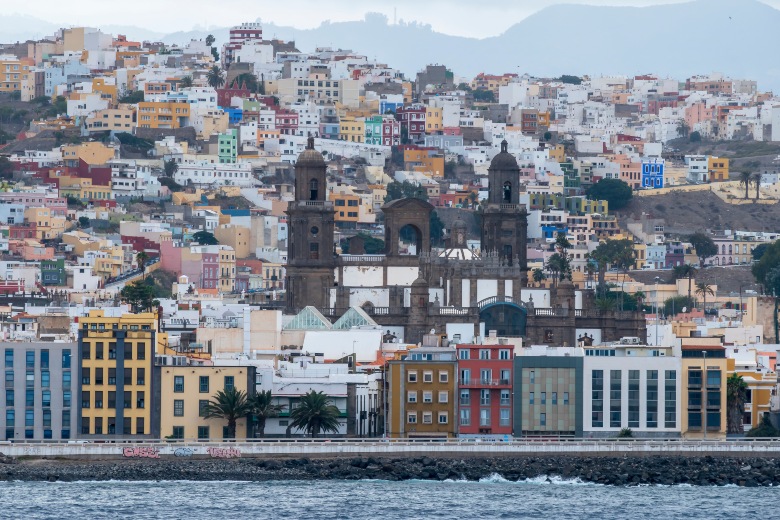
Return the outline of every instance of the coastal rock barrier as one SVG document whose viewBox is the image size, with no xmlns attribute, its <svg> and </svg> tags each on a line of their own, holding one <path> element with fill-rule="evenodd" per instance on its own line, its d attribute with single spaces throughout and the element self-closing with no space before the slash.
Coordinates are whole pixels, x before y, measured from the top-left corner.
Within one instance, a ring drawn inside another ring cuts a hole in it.
<svg viewBox="0 0 780 520">
<path fill-rule="evenodd" d="M 215 480 L 263 481 L 286 480 L 348 480 L 375 479 L 392 481 L 411 480 L 463 480 L 476 481 L 497 474 L 509 481 L 521 481 L 543 477 L 559 477 L 563 479 L 579 479 L 585 482 L 621 486 L 682 484 L 708 486 L 733 485 L 751 487 L 780 485 L 780 461 L 771 458 L 706 456 L 700 457 L 656 456 L 651 457 L 631 456 L 610 457 L 550 456 L 435 458 L 425 456 L 401 458 L 372 457 L 265 459 L 237 458 L 193 459 L 189 458 L 171 459 L 147 458 L 139 459 L 78 461 L 49 459 L 19 460 L 0 455 L 0 480 L 38 481 L 173 480 L 209 481 Z"/>
</svg>

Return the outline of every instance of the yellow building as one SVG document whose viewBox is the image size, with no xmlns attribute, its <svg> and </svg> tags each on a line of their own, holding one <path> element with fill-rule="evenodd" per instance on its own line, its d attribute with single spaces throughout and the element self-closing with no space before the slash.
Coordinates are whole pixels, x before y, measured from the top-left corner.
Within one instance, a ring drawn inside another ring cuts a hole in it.
<svg viewBox="0 0 780 520">
<path fill-rule="evenodd" d="M 160 436 L 177 439 L 220 440 L 229 438 L 226 420 L 216 418 L 204 419 L 204 409 L 211 400 L 215 399 L 217 392 L 233 388 L 251 395 L 254 394 L 255 368 L 251 366 L 230 367 L 220 366 L 161 366 L 160 373 L 161 404 L 160 409 Z M 237 420 L 236 439 L 252 437 L 251 424 L 245 417 Z"/>
<path fill-rule="evenodd" d="M 333 202 L 335 210 L 335 221 L 338 223 L 357 223 L 359 220 L 359 215 L 360 197 L 351 193 L 338 193 L 331 191 L 328 195 L 329 200 Z"/>
<path fill-rule="evenodd" d="M 95 437 L 116 436 L 125 438 L 140 437 L 159 438 L 159 425 L 152 422 L 160 415 L 154 413 L 155 387 L 153 380 L 154 357 L 159 343 L 167 344 L 167 335 L 157 332 L 157 317 L 155 313 L 125 314 L 120 317 L 109 317 L 101 310 L 91 310 L 89 316 L 78 319 L 79 371 L 77 380 L 80 403 L 78 415 L 80 437 Z"/>
<path fill-rule="evenodd" d="M 340 119 L 340 128 L 339 139 L 343 141 L 355 142 L 360 143 L 364 142 L 365 132 L 365 125 L 364 121 L 353 116 L 345 116 Z"/>
<path fill-rule="evenodd" d="M 417 171 L 426 173 L 430 173 L 434 177 L 443 177 L 444 173 L 444 156 L 438 149 L 434 150 L 428 149 L 404 149 L 404 169 L 411 171 Z"/>
<path fill-rule="evenodd" d="M 221 225 L 214 230 L 214 237 L 222 244 L 232 247 L 235 252 L 235 258 L 240 259 L 247 258 L 250 254 L 250 250 L 249 246 L 250 240 L 250 229 L 246 227 L 232 224 Z"/>
<path fill-rule="evenodd" d="M 92 83 L 92 91 L 96 93 L 100 94 L 101 99 L 108 100 L 112 104 L 116 103 L 117 97 L 117 87 L 115 82 L 108 82 L 106 78 L 93 78 Z"/>
<path fill-rule="evenodd" d="M 220 290 L 223 292 L 231 292 L 235 289 L 236 269 L 236 254 L 232 247 L 226 246 L 219 246 L 219 258 L 220 280 Z"/>
<path fill-rule="evenodd" d="M 457 420 L 455 402 L 457 398 L 456 392 L 457 362 L 448 360 L 415 361 L 408 359 L 416 354 L 425 354 L 426 346 L 411 351 L 407 359 L 389 362 L 388 429 L 389 436 L 396 438 L 427 437 L 455 437 L 457 430 Z M 441 354 L 430 354 L 435 357 Z"/>
<path fill-rule="evenodd" d="M 133 129 L 136 125 L 136 112 L 134 108 L 129 105 L 123 104 L 116 108 L 111 108 L 97 111 L 90 117 L 86 118 L 86 126 L 88 131 L 93 132 L 98 132 L 111 131 L 132 133 Z"/>
<path fill-rule="evenodd" d="M 550 146 L 548 147 L 550 160 L 555 161 L 559 163 L 565 162 L 566 159 L 565 154 L 565 149 L 564 145 L 560 144 L 558 145 Z"/>
<path fill-rule="evenodd" d="M 21 60 L 12 55 L 4 55 L 0 54 L 0 92 L 21 92 L 21 85 L 27 78 L 30 67 L 28 60 Z"/>
<path fill-rule="evenodd" d="M 124 273 L 124 266 L 125 250 L 120 246 L 104 246 L 99 249 L 100 255 L 95 258 L 93 273 L 101 277 L 104 281 L 110 278 L 114 278 Z"/>
<path fill-rule="evenodd" d="M 684 338 L 682 340 L 682 368 L 681 395 L 678 401 L 681 408 L 681 431 L 683 438 L 694 439 L 719 439 L 725 439 L 727 428 L 727 389 L 728 361 L 725 350 L 717 338 Z M 702 427 L 706 424 L 706 433 Z"/>
<path fill-rule="evenodd" d="M 103 165 L 114 158 L 115 149 L 98 141 L 91 141 L 75 145 L 65 145 L 61 147 L 62 155 L 65 166 L 75 168 L 79 167 L 79 161 L 82 160 L 90 165 Z"/>
<path fill-rule="evenodd" d="M 64 197 L 71 196 L 79 199 L 83 201 L 104 200 L 109 200 L 113 198 L 111 186 L 93 185 L 92 180 L 88 178 L 72 177 L 60 177 L 60 187 L 59 191 L 60 197 Z"/>
<path fill-rule="evenodd" d="M 53 239 L 61 237 L 66 228 L 66 221 L 65 217 L 57 216 L 53 216 L 50 208 L 40 207 L 30 207 L 25 210 L 24 217 L 26 222 L 32 222 L 36 224 L 36 238 L 39 240 Z"/>
<path fill-rule="evenodd" d="M 735 373 L 742 377 L 748 388 L 748 398 L 745 406 L 743 423 L 746 428 L 754 428 L 760 426 L 764 415 L 770 413 L 770 401 L 773 389 L 777 386 L 777 374 L 773 372 L 765 374 L 759 371 L 753 370 L 735 370 L 735 360 L 731 358 L 728 359 L 729 371 L 729 376 Z M 766 352 L 767 357 L 776 354 L 773 352 Z"/>
<path fill-rule="evenodd" d="M 162 101 L 158 102 L 139 102 L 138 109 L 137 123 L 139 128 L 148 128 L 177 129 L 187 126 L 190 115 L 190 105 L 185 101 L 171 101 L 165 102 Z"/>
<path fill-rule="evenodd" d="M 730 161 L 728 158 L 724 158 L 709 156 L 708 161 L 709 178 L 710 182 L 714 182 L 729 181 Z"/>
<path fill-rule="evenodd" d="M 84 50 L 84 45 L 85 27 L 74 27 L 63 30 L 63 42 L 64 40 L 63 50 L 66 52 L 70 51 L 75 52 L 80 52 Z"/>
<path fill-rule="evenodd" d="M 439 107 L 434 107 L 426 106 L 426 134 L 434 133 L 440 131 L 444 128 L 443 121 L 443 109 Z"/>
</svg>

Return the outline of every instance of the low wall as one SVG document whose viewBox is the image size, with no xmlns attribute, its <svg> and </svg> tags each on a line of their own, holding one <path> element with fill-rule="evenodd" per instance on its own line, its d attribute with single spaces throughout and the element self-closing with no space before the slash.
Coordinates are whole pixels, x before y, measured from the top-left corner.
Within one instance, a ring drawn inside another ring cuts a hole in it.
<svg viewBox="0 0 780 520">
<path fill-rule="evenodd" d="M 454 454 L 458 455 L 563 454 L 592 455 L 622 454 L 737 455 L 780 455 L 780 440 L 738 441 L 628 440 L 592 440 L 560 441 L 530 440 L 486 441 L 464 439 L 445 441 L 418 441 L 398 440 L 382 441 L 326 440 L 304 441 L 213 442 L 115 442 L 19 443 L 0 442 L 0 453 L 14 457 L 115 458 L 151 459 L 181 457 L 218 458 L 314 456 L 391 455 L 425 454 L 430 456 Z"/>
</svg>

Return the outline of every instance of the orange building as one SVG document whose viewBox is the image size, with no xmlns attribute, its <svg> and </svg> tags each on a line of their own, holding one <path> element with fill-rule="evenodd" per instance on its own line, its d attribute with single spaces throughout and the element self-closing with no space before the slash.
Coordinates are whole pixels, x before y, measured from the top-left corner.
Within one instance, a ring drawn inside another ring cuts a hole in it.
<svg viewBox="0 0 780 520">
<path fill-rule="evenodd" d="M 416 171 L 430 173 L 435 177 L 443 177 L 444 173 L 444 157 L 440 150 L 433 148 L 408 148 L 404 150 L 404 166 L 407 171 Z"/>
</svg>

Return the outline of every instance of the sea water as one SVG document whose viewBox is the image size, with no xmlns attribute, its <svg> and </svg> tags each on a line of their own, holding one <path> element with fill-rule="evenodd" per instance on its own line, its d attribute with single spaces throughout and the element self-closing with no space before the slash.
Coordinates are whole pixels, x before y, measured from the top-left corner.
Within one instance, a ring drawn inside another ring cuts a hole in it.
<svg viewBox="0 0 780 520">
<path fill-rule="evenodd" d="M 682 518 L 686 520 L 711 519 L 773 518 L 780 492 L 777 488 L 669 486 L 617 487 L 584 483 L 580 481 L 541 477 L 521 482 L 508 482 L 497 474 L 477 482 L 455 481 L 436 482 L 432 481 L 281 481 L 267 482 L 197 481 L 19 482 L 0 482 L 0 518 L 19 519 L 100 519 L 104 518 L 175 519 L 261 519 L 266 518 L 303 519 L 471 519 L 484 518 L 607 519 Z"/>
</svg>

